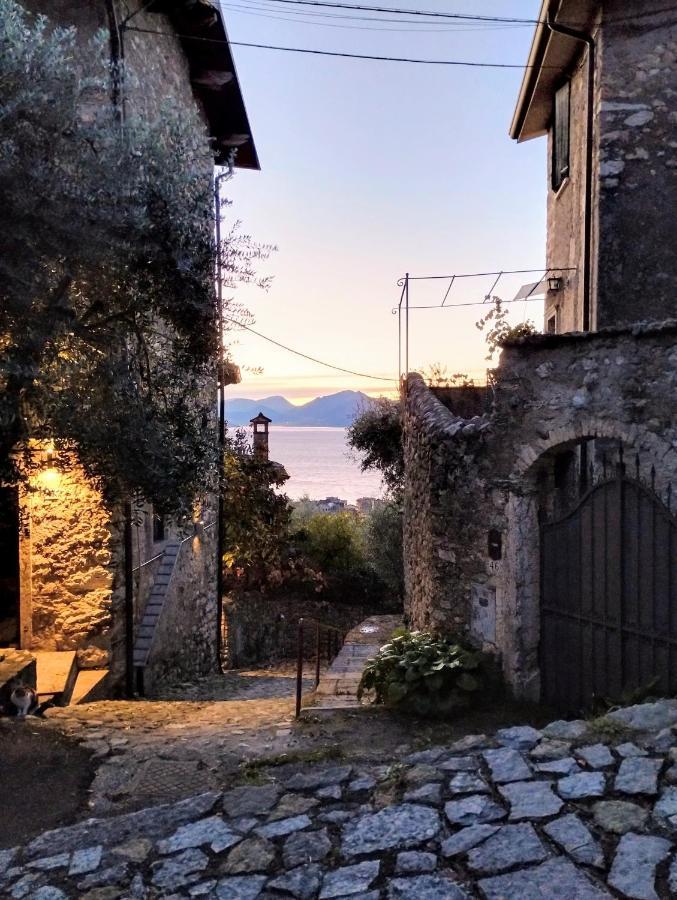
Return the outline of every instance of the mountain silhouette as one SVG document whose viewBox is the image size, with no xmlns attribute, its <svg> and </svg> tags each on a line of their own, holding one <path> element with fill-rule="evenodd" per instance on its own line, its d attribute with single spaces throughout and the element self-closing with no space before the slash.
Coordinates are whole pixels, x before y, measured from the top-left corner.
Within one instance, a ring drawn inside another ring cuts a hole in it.
<svg viewBox="0 0 677 900">
<path fill-rule="evenodd" d="M 273 396 L 258 400 L 243 398 L 236 398 L 226 401 L 226 419 L 229 426 L 237 426 L 248 425 L 251 419 L 261 412 L 272 420 L 273 425 L 341 427 L 349 426 L 361 408 L 369 402 L 369 397 L 360 391 L 342 391 L 337 393 L 317 398 L 302 405 L 294 405 L 282 396 Z"/>
</svg>

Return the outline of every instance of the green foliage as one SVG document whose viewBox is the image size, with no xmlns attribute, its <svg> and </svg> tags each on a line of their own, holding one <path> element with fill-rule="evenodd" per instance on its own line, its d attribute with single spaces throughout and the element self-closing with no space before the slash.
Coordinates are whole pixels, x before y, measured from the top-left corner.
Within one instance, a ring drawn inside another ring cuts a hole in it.
<svg viewBox="0 0 677 900">
<path fill-rule="evenodd" d="M 481 331 L 491 325 L 490 329 L 486 335 L 486 340 L 488 351 L 486 359 L 490 360 L 505 342 L 537 333 L 535 325 L 529 319 L 512 327 L 508 321 L 508 311 L 503 304 L 502 299 L 494 295 L 491 299 L 493 305 L 492 309 L 476 323 L 476 327 Z"/>
<path fill-rule="evenodd" d="M 296 533 L 295 539 L 303 554 L 312 566 L 329 575 L 346 573 L 364 568 L 365 562 L 362 521 L 352 513 L 324 513 L 320 512 L 308 520 L 303 529 Z"/>
<path fill-rule="evenodd" d="M 394 502 L 389 502 L 376 506 L 366 517 L 364 528 L 364 542 L 366 558 L 376 574 L 385 585 L 396 603 L 402 602 L 404 595 L 403 541 L 402 512 L 400 505 Z"/>
<path fill-rule="evenodd" d="M 403 489 L 404 475 L 403 439 L 400 402 L 381 397 L 373 400 L 358 414 L 349 428 L 347 437 L 349 445 L 359 454 L 362 471 L 373 470 L 380 472 L 387 490 L 396 497 L 400 495 Z"/>
<path fill-rule="evenodd" d="M 477 700 L 486 686 L 491 668 L 491 662 L 484 654 L 457 641 L 439 638 L 429 633 L 415 631 L 398 635 L 382 648 L 376 658 L 368 664 L 364 670 L 358 692 L 360 698 L 365 691 L 375 691 L 375 701 L 422 715 L 446 715 L 458 712 Z"/>
<path fill-rule="evenodd" d="M 224 565 L 226 574 L 239 587 L 257 587 L 262 588 L 278 585 L 291 575 L 294 568 L 289 552 L 289 532 L 290 510 L 288 497 L 277 490 L 289 477 L 282 467 L 253 455 L 244 430 L 238 430 L 229 441 L 224 458 Z"/>
<path fill-rule="evenodd" d="M 447 366 L 441 363 L 437 362 L 429 365 L 421 369 L 421 375 L 429 386 L 433 388 L 466 387 L 473 387 L 475 383 L 466 373 L 449 373 Z"/>
<path fill-rule="evenodd" d="M 168 101 L 154 119 L 135 117 L 132 103 L 124 125 L 110 99 L 111 75 L 106 41 L 101 37 L 89 45 L 77 41 L 75 30 L 52 29 L 44 18 L 30 18 L 14 0 L 0 0 L 0 389 L 0 480 L 19 480 L 25 472 L 11 453 L 24 448 L 24 465 L 30 465 L 31 441 L 48 439 L 77 448 L 82 464 L 111 500 L 141 494 L 163 512 L 179 511 L 213 483 L 217 467 L 214 412 L 216 332 L 214 290 L 216 254 L 212 192 L 213 156 L 199 115 Z M 233 230 L 223 241 L 222 252 L 226 285 L 255 281 L 254 263 L 267 252 Z M 83 59 L 94 77 L 82 77 L 79 66 Z"/>
</svg>

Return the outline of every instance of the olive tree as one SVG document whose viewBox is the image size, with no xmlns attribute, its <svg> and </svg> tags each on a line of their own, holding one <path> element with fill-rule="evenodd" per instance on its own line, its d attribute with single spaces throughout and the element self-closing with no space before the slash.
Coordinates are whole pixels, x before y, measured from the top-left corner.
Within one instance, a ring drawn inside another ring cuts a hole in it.
<svg viewBox="0 0 677 900">
<path fill-rule="evenodd" d="M 124 125 L 109 98 L 110 74 L 102 35 L 83 51 L 73 29 L 53 29 L 44 17 L 30 18 L 14 0 L 0 0 L 0 375 L 0 481 L 20 479 L 30 464 L 30 446 L 47 439 L 77 448 L 79 460 L 111 500 L 139 493 L 169 513 L 212 483 L 218 459 L 214 434 L 214 393 L 217 332 L 214 292 L 216 255 L 211 180 L 213 157 L 200 119 L 168 106 L 151 119 L 127 115 Z M 220 248 L 228 286 L 255 279 L 254 263 L 267 252 L 233 230 Z M 91 74 L 86 77 L 78 63 L 86 51 Z"/>
</svg>

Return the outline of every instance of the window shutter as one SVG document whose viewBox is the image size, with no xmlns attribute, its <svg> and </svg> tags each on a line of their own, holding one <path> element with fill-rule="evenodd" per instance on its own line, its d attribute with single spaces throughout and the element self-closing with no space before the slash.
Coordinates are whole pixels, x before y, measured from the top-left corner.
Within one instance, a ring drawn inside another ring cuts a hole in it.
<svg viewBox="0 0 677 900">
<path fill-rule="evenodd" d="M 553 188 L 557 190 L 569 173 L 570 131 L 570 83 L 568 82 L 557 90 L 555 97 L 554 132 L 553 139 L 553 170 L 552 174 Z"/>
</svg>

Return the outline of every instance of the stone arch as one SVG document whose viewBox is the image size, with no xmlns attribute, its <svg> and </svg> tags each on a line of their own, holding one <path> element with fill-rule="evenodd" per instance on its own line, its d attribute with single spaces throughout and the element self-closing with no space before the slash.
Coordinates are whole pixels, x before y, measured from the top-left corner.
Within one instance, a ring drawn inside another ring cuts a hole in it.
<svg viewBox="0 0 677 900">
<path fill-rule="evenodd" d="M 537 486 L 537 475 L 546 460 L 560 450 L 564 451 L 591 439 L 609 439 L 618 441 L 642 454 L 645 470 L 651 463 L 656 468 L 656 489 L 661 492 L 671 483 L 677 482 L 677 449 L 660 435 L 643 428 L 601 418 L 588 417 L 571 425 L 552 430 L 546 439 L 521 447 L 516 455 L 516 463 L 509 479 L 514 488 L 507 491 L 504 509 L 506 532 L 504 565 L 497 579 L 497 643 L 502 650 L 505 675 L 517 695 L 535 701 L 540 700 L 540 666 L 539 661 L 541 578 L 541 554 L 539 516 L 540 502 Z"/>
</svg>

